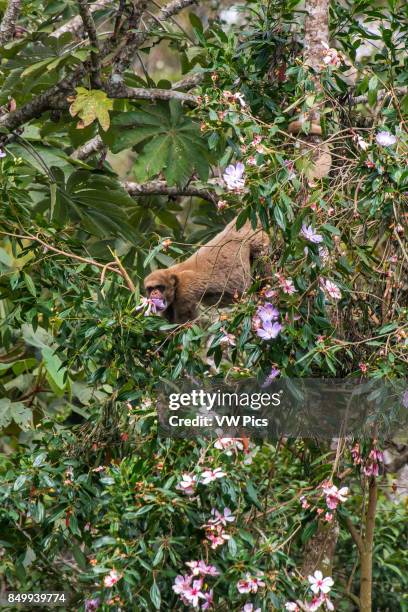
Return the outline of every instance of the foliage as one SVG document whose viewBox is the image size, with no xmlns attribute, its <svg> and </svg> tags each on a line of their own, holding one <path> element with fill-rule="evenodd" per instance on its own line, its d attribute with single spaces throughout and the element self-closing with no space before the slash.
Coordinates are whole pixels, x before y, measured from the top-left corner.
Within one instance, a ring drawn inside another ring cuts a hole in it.
<svg viewBox="0 0 408 612">
<path fill-rule="evenodd" d="M 221 575 L 206 578 L 218 610 L 240 610 L 247 601 L 264 610 L 283 609 L 286 601 L 306 598 L 308 585 L 301 577 L 304 548 L 317 531 L 323 499 L 322 483 L 330 479 L 350 487 L 349 499 L 336 513 L 342 531 L 333 564 L 333 600 L 340 611 L 354 609 L 346 587 L 358 592 L 355 547 L 346 528 L 347 516 L 357 523 L 363 515 L 367 476 L 360 474 L 350 455 L 351 442 L 342 446 L 336 473 L 332 474 L 334 453 L 311 440 L 286 440 L 224 450 L 209 442 L 159 439 L 154 408 L 156 380 L 212 374 L 240 378 L 277 369 L 282 376 L 399 378 L 407 374 L 407 250 L 405 217 L 407 209 L 407 95 L 396 90 L 408 84 L 406 47 L 408 23 L 407 5 L 395 1 L 373 7 L 371 2 L 331 3 L 331 31 L 342 60 L 322 70 L 323 91 L 316 90 L 314 77 L 302 61 L 302 14 L 296 1 L 247 2 L 243 25 L 235 30 L 191 16 L 187 35 L 171 22 L 155 27 L 138 53 L 146 57 L 161 40 L 171 45 L 186 73 L 196 69 L 203 74 L 196 108 L 176 101 L 144 101 L 90 88 L 88 74 L 93 48 L 70 31 L 57 38 L 50 33 L 78 13 L 75 2 L 23 2 L 24 34 L 4 45 L 0 67 L 3 147 L 0 162 L 2 210 L 0 253 L 0 427 L 4 429 L 0 462 L 1 569 L 10 590 L 69 590 L 72 594 L 71 609 L 80 609 L 86 600 L 100 598 L 100 609 L 180 609 L 182 605 L 172 586 L 177 575 L 188 573 L 186 563 L 201 559 L 216 566 Z M 178 328 L 139 309 L 140 281 L 150 269 L 171 264 L 217 233 L 235 215 L 240 223 L 259 220 L 271 236 L 274 273 L 263 286 L 258 276 L 248 294 L 219 315 L 204 313 L 200 320 Z M 406 553 L 400 545 L 406 536 L 406 507 L 390 502 L 390 482 L 383 477 L 376 524 L 374 610 L 406 610 Z M 312 161 L 288 134 L 288 125 L 319 105 L 324 138 L 330 143 L 333 167 L 330 176 L 314 182 L 305 178 Z M 86 75 L 52 100 L 53 104 L 9 135 L 2 118 L 78 72 Z M 159 195 L 130 196 L 123 178 L 146 185 L 151 179 L 182 190 L 187 184 L 213 191 L 215 201 Z M 280 313 L 283 329 L 275 341 L 262 341 L 252 324 L 268 289 Z M 224 526 L 229 539 L 213 549 L 205 527 L 215 510 L 230 509 L 235 519 Z M 220 467 L 226 476 L 207 485 L 200 481 L 191 497 L 177 489 L 183 474 L 201 476 L 203 469 Z M 123 79 L 128 88 L 170 89 L 170 82 L 156 83 L 143 64 L 142 76 L 125 69 Z M 245 187 L 239 192 L 229 191 L 221 177 L 227 164 L 245 163 Z M 256 573 L 266 586 L 248 595 L 238 592 L 238 581 Z M 128 176 L 115 173 L 114 154 L 126 152 L 134 161 Z M 73 152 L 99 135 L 103 146 L 81 160 Z M 97 24 L 116 21 L 111 5 L 94 13 Z M 102 75 L 106 82 L 113 75 L 113 57 L 107 53 Z M 396 137 L 395 145 L 382 146 L 377 139 L 382 130 Z M 104 580 L 114 569 L 121 578 L 111 587 Z M 305 226 L 321 237 L 321 242 L 308 241 Z M 369 40 L 376 43 L 365 56 L 360 49 Z M 358 106 L 351 98 L 365 96 Z M 129 274 L 134 291 L 119 265 Z"/>
</svg>

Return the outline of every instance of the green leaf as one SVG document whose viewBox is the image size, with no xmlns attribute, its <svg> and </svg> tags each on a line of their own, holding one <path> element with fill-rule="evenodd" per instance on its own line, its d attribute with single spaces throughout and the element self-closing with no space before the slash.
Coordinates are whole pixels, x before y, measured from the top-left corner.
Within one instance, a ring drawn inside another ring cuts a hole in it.
<svg viewBox="0 0 408 612">
<path fill-rule="evenodd" d="M 210 153 L 205 140 L 202 136 L 198 124 L 185 115 L 181 104 L 175 100 L 169 103 L 161 102 L 154 106 L 143 105 L 142 110 L 122 114 L 114 117 L 111 128 L 104 139 L 115 153 L 132 146 L 137 146 L 146 141 L 140 152 L 133 168 L 135 177 L 140 182 L 149 180 L 163 172 L 169 185 L 183 185 L 188 181 L 195 170 L 203 181 L 208 179 Z"/>
<path fill-rule="evenodd" d="M 150 598 L 153 604 L 157 610 L 159 610 L 161 606 L 161 598 L 160 591 L 155 581 L 154 581 L 151 587 L 150 592 Z"/>
<path fill-rule="evenodd" d="M 59 390 L 63 390 L 65 388 L 64 375 L 66 372 L 66 368 L 62 367 L 62 363 L 60 359 L 53 348 L 46 347 L 42 349 L 42 354 L 45 366 L 48 374 L 52 381 Z"/>
<path fill-rule="evenodd" d="M 110 120 L 109 111 L 113 109 L 113 101 L 109 99 L 106 93 L 100 90 L 88 90 L 82 87 L 76 87 L 77 96 L 69 108 L 72 117 L 78 116 L 81 120 L 77 127 L 86 127 L 98 120 L 103 130 L 108 131 L 110 124 Z"/>
</svg>

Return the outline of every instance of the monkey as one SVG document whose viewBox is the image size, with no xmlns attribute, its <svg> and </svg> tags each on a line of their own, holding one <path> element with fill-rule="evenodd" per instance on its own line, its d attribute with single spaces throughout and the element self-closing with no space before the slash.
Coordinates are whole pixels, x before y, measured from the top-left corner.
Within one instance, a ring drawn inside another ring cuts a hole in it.
<svg viewBox="0 0 408 612">
<path fill-rule="evenodd" d="M 300 140 L 302 153 L 310 156 L 311 160 L 310 166 L 306 169 L 305 174 L 309 180 L 321 179 L 328 175 L 330 171 L 332 163 L 332 159 L 329 145 L 322 141 L 322 127 L 312 118 L 310 124 L 308 136 L 303 135 L 304 140 Z M 300 120 L 296 120 L 291 122 L 288 127 L 289 134 L 297 135 L 301 133 L 303 126 L 307 119 L 303 115 Z"/>
<path fill-rule="evenodd" d="M 144 285 L 149 298 L 157 298 L 163 300 L 165 307 L 160 314 L 172 323 L 185 323 L 196 318 L 198 304 L 225 306 L 231 304 L 234 298 L 241 295 L 251 284 L 251 266 L 255 260 L 264 257 L 268 254 L 270 241 L 266 232 L 258 227 L 255 231 L 248 220 L 238 231 L 235 218 L 215 237 L 187 259 L 166 269 L 160 269 L 151 273 L 145 278 Z"/>
</svg>

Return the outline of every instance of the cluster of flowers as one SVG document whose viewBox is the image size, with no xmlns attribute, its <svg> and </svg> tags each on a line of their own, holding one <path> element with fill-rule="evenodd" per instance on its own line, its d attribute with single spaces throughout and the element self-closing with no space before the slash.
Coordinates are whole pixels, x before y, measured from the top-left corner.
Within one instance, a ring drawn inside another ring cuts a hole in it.
<svg viewBox="0 0 408 612">
<path fill-rule="evenodd" d="M 380 463 L 381 465 L 384 461 L 384 457 L 383 452 L 374 445 L 367 457 L 365 458 L 362 457 L 360 448 L 360 444 L 357 442 L 351 451 L 352 456 L 354 465 L 362 466 L 360 467 L 364 475 L 377 477 L 379 474 Z"/>
<path fill-rule="evenodd" d="M 270 302 L 266 302 L 264 305 L 258 306 L 256 313 L 252 320 L 253 327 L 259 337 L 263 340 L 269 340 L 277 338 L 282 330 L 282 325 L 279 321 L 280 314 L 278 309 Z"/>
<path fill-rule="evenodd" d="M 247 465 L 251 464 L 253 459 L 259 449 L 250 441 L 245 438 L 241 438 L 219 437 L 214 443 L 214 447 L 219 450 L 224 451 L 225 455 L 230 456 L 235 452 L 236 453 L 240 451 L 244 452 L 244 458 L 243 463 Z"/>
<path fill-rule="evenodd" d="M 328 595 L 334 583 L 333 579 L 330 577 L 323 577 L 321 570 L 316 570 L 313 576 L 309 575 L 308 577 L 309 587 L 314 595 L 310 602 L 302 602 L 301 607 L 295 602 L 288 602 L 284 605 L 286 610 L 292 612 L 299 612 L 302 610 L 307 610 L 307 612 L 316 612 L 323 604 L 329 612 L 334 610 L 334 607 Z"/>
<path fill-rule="evenodd" d="M 333 520 L 334 516 L 332 511 L 337 509 L 338 505 L 346 501 L 349 490 L 347 486 L 340 488 L 327 481 L 322 483 L 321 487 L 322 489 L 322 495 L 325 499 L 326 508 L 318 507 L 316 508 L 316 512 L 319 516 L 325 513 L 323 518 L 326 522 L 330 522 Z M 311 505 L 307 498 L 303 495 L 299 498 L 303 509 L 309 509 Z"/>
<path fill-rule="evenodd" d="M 201 610 L 206 610 L 211 608 L 213 604 L 213 589 L 205 591 L 203 588 L 204 584 L 204 577 L 215 577 L 220 574 L 219 570 L 213 565 L 207 565 L 203 560 L 186 562 L 186 564 L 190 569 L 190 574 L 178 575 L 175 580 L 173 587 L 174 592 L 179 595 L 180 599 L 185 605 L 197 608 L 201 605 Z"/>
<path fill-rule="evenodd" d="M 235 517 L 232 514 L 230 508 L 224 508 L 222 513 L 213 508 L 211 513 L 213 518 L 209 519 L 207 523 L 203 527 L 206 533 L 206 538 L 210 543 L 212 549 L 216 549 L 230 539 L 230 535 L 226 532 L 224 528 L 227 524 L 235 521 Z M 184 473 L 181 480 L 176 487 L 186 495 L 190 496 L 194 494 L 198 483 L 207 485 L 227 475 L 219 468 L 213 469 L 206 469 L 199 475 Z"/>
<path fill-rule="evenodd" d="M 236 192 L 242 191 L 244 189 L 246 180 L 245 173 L 245 164 L 240 161 L 235 164 L 231 164 L 227 166 L 223 174 L 223 179 L 228 190 Z M 255 134 L 250 145 L 253 149 L 247 160 L 247 164 L 250 166 L 256 166 L 257 162 L 255 157 L 252 153 L 256 152 L 260 154 L 265 153 L 265 149 L 262 143 L 262 138 L 259 134 Z M 243 154 L 247 153 L 248 146 L 244 144 L 240 147 Z M 225 208 L 226 203 L 223 201 L 218 202 L 218 208 Z M 235 94 L 235 99 L 239 94 Z M 228 94 L 231 92 L 225 92 Z"/>
<path fill-rule="evenodd" d="M 153 298 L 141 297 L 140 304 L 136 307 L 136 311 L 144 309 L 144 316 L 149 316 L 152 314 L 156 314 L 166 309 L 166 305 L 163 299 L 157 298 Z"/>
</svg>

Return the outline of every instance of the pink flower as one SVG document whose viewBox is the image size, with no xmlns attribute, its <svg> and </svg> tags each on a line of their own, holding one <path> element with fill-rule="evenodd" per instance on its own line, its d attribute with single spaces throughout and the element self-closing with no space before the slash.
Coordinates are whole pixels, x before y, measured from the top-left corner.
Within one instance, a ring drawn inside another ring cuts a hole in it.
<svg viewBox="0 0 408 612">
<path fill-rule="evenodd" d="M 184 473 L 181 480 L 176 487 L 177 490 L 181 490 L 185 495 L 192 495 L 194 494 L 197 481 L 197 475 L 192 475 L 188 473 Z"/>
<path fill-rule="evenodd" d="M 115 585 L 121 578 L 122 577 L 116 570 L 112 569 L 108 575 L 104 577 L 103 583 L 104 582 L 104 587 L 111 587 Z"/>
<path fill-rule="evenodd" d="M 248 165 L 252 166 L 256 166 L 257 165 L 256 158 L 252 156 L 250 156 L 247 160 Z"/>
<path fill-rule="evenodd" d="M 304 495 L 303 494 L 300 498 L 301 505 L 303 509 L 308 509 L 310 507 L 310 503 L 309 503 Z"/>
<path fill-rule="evenodd" d="M 140 310 L 145 309 L 144 316 L 148 316 L 151 314 L 157 314 L 157 312 L 162 311 L 166 309 L 166 305 L 165 301 L 159 298 L 151 298 L 141 297 L 140 304 L 136 307 L 136 311 Z"/>
<path fill-rule="evenodd" d="M 245 185 L 245 176 L 244 178 L 245 167 L 242 162 L 237 162 L 236 166 L 230 164 L 225 170 L 223 177 L 228 189 L 237 191 L 243 189 Z"/>
<path fill-rule="evenodd" d="M 222 328 L 223 335 L 220 340 L 220 343 L 223 344 L 231 346 L 235 346 L 236 344 L 236 340 L 234 334 L 232 334 L 225 332 Z"/>
<path fill-rule="evenodd" d="M 320 243 L 323 241 L 323 237 L 319 234 L 315 232 L 311 225 L 307 226 L 303 223 L 302 228 L 300 234 L 307 240 L 315 244 Z"/>
<path fill-rule="evenodd" d="M 211 548 L 215 550 L 217 548 L 222 545 L 228 540 L 232 537 L 224 531 L 222 525 L 214 525 L 208 527 L 206 531 L 206 538 L 211 542 Z"/>
<path fill-rule="evenodd" d="M 333 579 L 331 577 L 327 577 L 323 578 L 323 574 L 320 570 L 316 570 L 313 576 L 309 575 L 308 580 L 310 584 L 310 588 L 313 593 L 317 594 L 321 592 L 325 594 L 329 592 L 334 583 Z"/>
<path fill-rule="evenodd" d="M 224 438 L 219 438 L 215 441 L 214 446 L 217 449 L 226 451 L 225 455 L 231 455 L 233 449 L 243 450 L 243 445 L 239 438 L 235 438 L 223 437 Z"/>
<path fill-rule="evenodd" d="M 285 604 L 285 608 L 287 611 L 294 612 L 300 612 L 300 610 L 298 606 L 295 602 L 286 602 Z"/>
<path fill-rule="evenodd" d="M 334 611 L 334 607 L 331 601 L 327 596 L 326 594 L 322 593 L 318 596 L 314 596 L 308 608 L 309 612 L 314 612 L 320 608 L 324 603 L 328 611 Z"/>
<path fill-rule="evenodd" d="M 263 383 L 262 382 L 261 388 L 265 388 L 269 386 L 275 378 L 276 378 L 280 375 L 280 371 L 277 367 L 272 367 L 270 372 Z"/>
<path fill-rule="evenodd" d="M 333 518 L 333 514 L 328 512 L 326 512 L 324 517 L 327 522 L 332 522 Z"/>
<path fill-rule="evenodd" d="M 201 480 L 202 484 L 206 485 L 218 479 L 222 478 L 226 475 L 219 466 L 213 470 L 211 469 L 204 470 L 201 475 Z"/>
<path fill-rule="evenodd" d="M 212 565 L 208 565 L 202 560 L 198 561 L 194 561 L 186 562 L 186 564 L 191 570 L 193 575 L 195 576 L 199 575 L 203 576 L 207 575 L 212 576 L 218 576 L 220 573 L 216 567 Z"/>
<path fill-rule="evenodd" d="M 348 491 L 349 491 L 348 487 L 343 487 L 339 489 L 334 485 L 328 486 L 323 488 L 324 495 L 326 496 L 326 504 L 330 510 L 336 509 L 338 504 L 347 500 Z"/>
<path fill-rule="evenodd" d="M 211 513 L 214 518 L 208 520 L 209 524 L 217 525 L 220 524 L 226 527 L 228 523 L 235 521 L 235 517 L 232 514 L 231 510 L 227 507 L 225 507 L 222 514 L 215 508 L 212 508 Z"/>
<path fill-rule="evenodd" d="M 263 340 L 265 341 L 269 340 L 274 339 L 278 336 L 282 329 L 282 325 L 277 322 L 266 321 L 263 323 L 263 327 L 261 327 L 256 330 L 257 335 Z"/>
<path fill-rule="evenodd" d="M 242 609 L 242 612 L 261 612 L 261 608 L 254 609 L 254 605 L 251 603 L 246 603 Z"/>
<path fill-rule="evenodd" d="M 354 465 L 358 465 L 361 464 L 362 460 L 360 450 L 360 446 L 357 442 L 351 451 L 351 453 L 353 460 Z"/>
<path fill-rule="evenodd" d="M 224 200 L 219 200 L 217 203 L 217 209 L 221 211 L 222 210 L 228 207 L 228 202 Z"/>
<path fill-rule="evenodd" d="M 240 593 L 247 593 L 251 592 L 256 593 L 259 587 L 264 587 L 265 583 L 257 577 L 254 577 L 247 573 L 244 579 L 239 580 L 237 584 L 237 588 Z"/>
<path fill-rule="evenodd" d="M 294 162 L 291 160 L 284 160 L 284 164 L 287 170 L 288 174 L 288 179 L 291 180 L 295 178 L 296 178 L 295 167 Z"/>
<path fill-rule="evenodd" d="M 388 131 L 384 130 L 385 131 L 380 131 L 376 136 L 376 141 L 378 145 L 383 146 L 385 147 L 394 145 L 397 141 L 397 140 L 396 136 L 392 134 Z"/>
<path fill-rule="evenodd" d="M 200 599 L 205 599 L 205 595 L 201 591 L 203 583 L 201 579 L 193 581 L 192 585 L 187 586 L 187 588 L 183 591 L 183 595 L 187 600 L 193 607 L 197 607 Z"/>
<path fill-rule="evenodd" d="M 256 147 L 260 144 L 262 140 L 262 136 L 257 134 L 253 137 L 252 145 L 255 147 Z"/>
<path fill-rule="evenodd" d="M 263 305 L 258 307 L 256 312 L 256 316 L 260 318 L 263 323 L 271 321 L 277 321 L 280 314 L 278 309 L 270 302 L 267 302 Z"/>
<path fill-rule="evenodd" d="M 184 594 L 184 593 L 188 587 L 189 588 L 191 584 L 193 576 L 189 575 L 178 575 L 175 580 L 174 584 L 172 587 L 173 591 L 177 594 Z"/>
<path fill-rule="evenodd" d="M 362 362 L 359 363 L 359 368 L 362 373 L 365 374 L 367 372 L 368 368 L 367 364 Z"/>
<path fill-rule="evenodd" d="M 201 610 L 206 610 L 212 607 L 213 605 L 213 590 L 211 589 L 210 591 L 206 592 L 204 592 L 204 596 L 206 601 L 201 606 Z"/>
<path fill-rule="evenodd" d="M 281 290 L 285 293 L 290 295 L 296 292 L 298 292 L 297 291 L 291 278 L 286 278 L 280 274 L 275 275 L 278 277 Z"/>
<path fill-rule="evenodd" d="M 0 158 L 2 158 L 6 157 L 7 153 L 1 148 L 0 149 Z"/>
<path fill-rule="evenodd" d="M 341 292 L 339 288 L 335 283 L 328 279 L 322 279 L 320 282 L 320 288 L 330 297 L 335 300 L 339 300 L 342 296 Z"/>
</svg>

